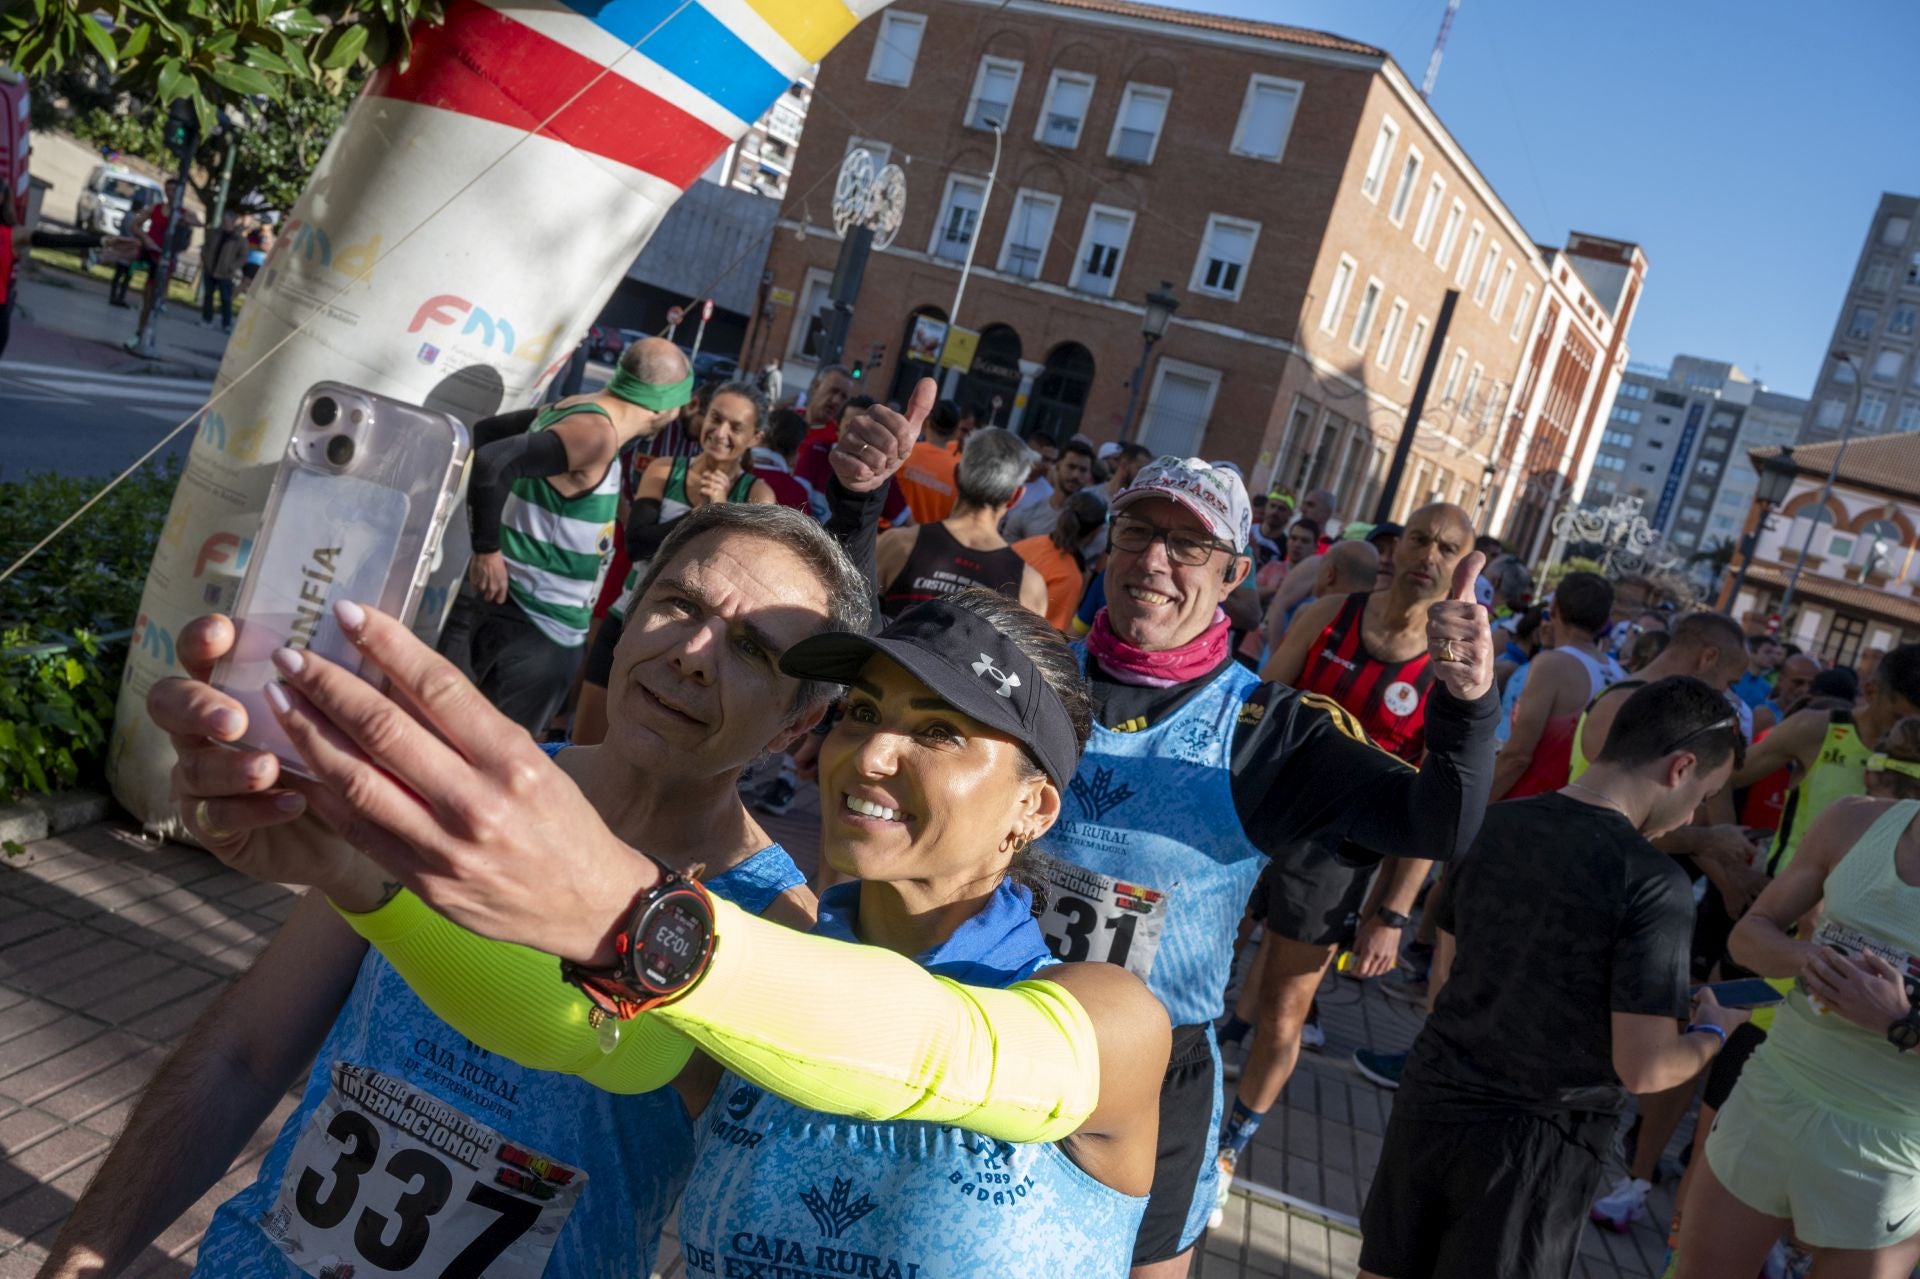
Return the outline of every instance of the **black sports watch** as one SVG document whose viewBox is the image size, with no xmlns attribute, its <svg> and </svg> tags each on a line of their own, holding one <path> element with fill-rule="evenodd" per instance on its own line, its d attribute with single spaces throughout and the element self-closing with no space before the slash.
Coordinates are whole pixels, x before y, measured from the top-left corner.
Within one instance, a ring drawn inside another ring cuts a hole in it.
<svg viewBox="0 0 1920 1279">
<path fill-rule="evenodd" d="M 1920 1011 L 1909 1011 L 1905 1016 L 1893 1022 L 1886 1032 L 1887 1040 L 1901 1052 L 1908 1052 L 1920 1046 Z"/>
<path fill-rule="evenodd" d="M 595 1006 L 589 1020 L 597 1029 L 606 1016 L 626 1020 L 673 1000 L 695 985 L 707 970 L 714 948 L 714 909 L 706 889 L 651 857 L 660 873 L 660 881 L 637 896 L 624 929 L 615 936 L 616 963 L 602 969 L 561 960 L 562 979 L 580 988 Z"/>
<path fill-rule="evenodd" d="M 1410 915 L 1382 906 L 1376 909 L 1375 914 L 1382 922 L 1393 928 L 1404 928 L 1410 925 L 1412 921 Z"/>
</svg>

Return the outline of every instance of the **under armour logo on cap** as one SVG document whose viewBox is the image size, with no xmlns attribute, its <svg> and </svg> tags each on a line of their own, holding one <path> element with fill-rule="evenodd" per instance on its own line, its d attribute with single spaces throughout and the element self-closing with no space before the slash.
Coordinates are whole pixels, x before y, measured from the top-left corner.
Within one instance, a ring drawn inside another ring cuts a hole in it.
<svg viewBox="0 0 1920 1279">
<path fill-rule="evenodd" d="M 974 675 L 1001 681 L 996 693 L 1000 696 L 1011 699 L 1011 690 L 1021 686 L 1019 675 L 1000 672 L 988 654 L 982 653 L 979 660 L 971 665 Z"/>
</svg>

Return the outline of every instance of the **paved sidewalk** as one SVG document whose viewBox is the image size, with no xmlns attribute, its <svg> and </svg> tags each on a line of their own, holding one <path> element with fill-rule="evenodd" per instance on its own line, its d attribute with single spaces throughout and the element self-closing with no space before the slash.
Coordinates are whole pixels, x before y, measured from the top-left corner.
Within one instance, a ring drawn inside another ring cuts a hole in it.
<svg viewBox="0 0 1920 1279">
<path fill-rule="evenodd" d="M 292 891 L 230 873 L 200 851 L 146 840 L 128 823 L 109 821 L 38 843 L 0 865 L 0 1279 L 30 1276 L 162 1057 L 210 1001 L 262 949 L 296 902 Z M 1391 1098 L 1355 1074 L 1347 1059 L 1354 1046 L 1402 1047 L 1418 1029 L 1415 1013 L 1356 983 L 1334 977 L 1322 992 L 1326 1051 L 1306 1054 L 1280 1105 L 1258 1134 L 1243 1168 L 1243 1180 L 1324 1208 L 1333 1218 L 1236 1195 L 1223 1228 L 1206 1237 L 1193 1273 L 1201 1279 L 1351 1279 L 1357 1265 L 1359 1234 L 1338 1219 L 1357 1214 L 1377 1159 Z M 185 1277 L 213 1207 L 250 1181 L 259 1159 L 294 1102 L 289 1096 L 249 1144 L 225 1179 L 166 1232 L 129 1274 Z M 1622 1237 L 1588 1229 L 1582 1243 L 1581 1279 L 1635 1279 L 1656 1274 L 1663 1246 L 1660 1232 L 1645 1225 Z M 810 786 L 788 815 L 762 820 L 809 870 L 817 847 L 818 803 Z M 1663 1188 L 1653 1198 L 1654 1216 L 1663 1229 L 1671 1199 Z M 662 1253 L 668 1279 L 682 1274 L 670 1242 Z"/>
<path fill-rule="evenodd" d="M 155 319 L 156 345 L 153 354 L 134 355 L 121 345 L 133 336 L 138 325 L 138 294 L 132 295 L 133 308 L 114 308 L 107 302 L 107 285 L 102 281 L 40 264 L 29 258 L 22 267 L 12 336 L 5 356 L 0 359 L 55 363 L 118 373 L 151 373 L 170 376 L 214 377 L 224 352 L 227 336 L 217 327 L 201 327 L 199 310 L 174 301 Z"/>
</svg>

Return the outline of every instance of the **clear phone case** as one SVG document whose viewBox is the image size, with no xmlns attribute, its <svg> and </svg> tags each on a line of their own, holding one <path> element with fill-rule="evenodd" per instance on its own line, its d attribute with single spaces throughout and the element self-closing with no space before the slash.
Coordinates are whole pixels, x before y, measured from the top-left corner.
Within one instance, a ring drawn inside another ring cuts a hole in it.
<svg viewBox="0 0 1920 1279">
<path fill-rule="evenodd" d="M 250 725 L 239 746 L 273 752 L 296 773 L 306 774 L 301 759 L 270 710 L 263 691 L 278 676 L 270 657 L 280 646 L 309 649 L 360 674 L 360 653 L 341 633 L 331 613 L 334 601 L 345 599 L 380 609 L 410 626 L 453 505 L 471 444 L 468 429 L 453 417 L 345 385 L 323 381 L 308 390 L 269 495 L 260 532 L 233 608 L 236 644 L 213 672 L 212 684 L 244 704 Z"/>
</svg>

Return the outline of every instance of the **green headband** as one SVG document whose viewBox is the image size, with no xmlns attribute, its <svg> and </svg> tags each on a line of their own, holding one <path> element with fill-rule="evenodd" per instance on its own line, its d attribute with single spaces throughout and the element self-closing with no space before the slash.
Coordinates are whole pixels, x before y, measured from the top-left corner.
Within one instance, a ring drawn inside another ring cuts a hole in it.
<svg viewBox="0 0 1920 1279">
<path fill-rule="evenodd" d="M 1920 762 L 1907 761 L 1896 759 L 1884 753 L 1873 753 L 1867 760 L 1865 766 L 1867 772 L 1890 772 L 1920 780 Z"/>
<path fill-rule="evenodd" d="M 622 368 L 617 368 L 604 390 L 615 397 L 651 410 L 659 411 L 679 408 L 690 402 L 695 378 L 690 371 L 681 381 L 665 384 L 651 384 Z"/>
</svg>

